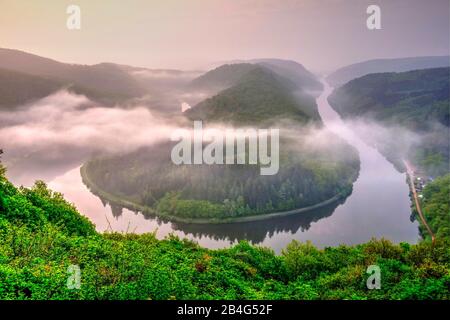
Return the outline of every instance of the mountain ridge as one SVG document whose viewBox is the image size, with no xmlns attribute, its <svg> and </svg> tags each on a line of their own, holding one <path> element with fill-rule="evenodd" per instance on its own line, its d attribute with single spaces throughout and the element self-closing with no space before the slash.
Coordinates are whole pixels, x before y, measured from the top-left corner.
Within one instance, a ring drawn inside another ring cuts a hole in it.
<svg viewBox="0 0 450 320">
<path fill-rule="evenodd" d="M 372 59 L 353 64 L 348 65 L 338 69 L 328 76 L 327 80 L 332 86 L 337 87 L 342 85 L 353 79 L 358 78 L 371 73 L 398 72 L 402 72 L 440 67 L 450 67 L 450 56 L 424 56 L 422 57 L 388 58 L 384 59 Z"/>
<path fill-rule="evenodd" d="M 318 121 L 320 120 L 315 103 L 313 98 L 305 94 L 300 98 L 293 95 L 294 90 L 298 89 L 294 82 L 261 65 L 243 64 L 236 64 L 232 65 L 224 65 L 213 70 L 194 80 L 195 85 L 205 83 L 212 84 L 216 87 L 225 87 L 227 88 L 201 102 L 184 113 L 190 120 L 217 121 L 230 122 L 236 124 L 255 124 L 282 118 L 293 119 L 305 122 L 312 118 Z"/>
</svg>

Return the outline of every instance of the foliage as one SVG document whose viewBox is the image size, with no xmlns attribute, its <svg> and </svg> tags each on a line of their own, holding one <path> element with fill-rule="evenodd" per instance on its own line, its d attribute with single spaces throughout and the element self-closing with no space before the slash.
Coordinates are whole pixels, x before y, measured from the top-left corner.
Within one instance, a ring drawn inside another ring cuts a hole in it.
<svg viewBox="0 0 450 320">
<path fill-rule="evenodd" d="M 415 245 L 404 244 L 396 245 L 387 240 L 373 240 L 366 244 L 319 249 L 308 243 L 293 242 L 278 256 L 271 250 L 242 242 L 228 249 L 216 250 L 205 249 L 192 242 L 172 236 L 160 241 L 151 233 L 141 235 L 112 233 L 100 234 L 95 231 L 92 225 L 58 194 L 51 191 L 40 181 L 31 189 L 15 188 L 3 175 L 0 179 L 0 299 L 7 299 L 450 299 L 450 256 L 448 239 L 439 239 L 433 249 L 428 240 Z M 369 291 L 366 286 L 366 267 L 371 264 L 378 264 L 381 269 L 382 289 Z M 68 267 L 73 264 L 78 265 L 81 271 L 81 289 L 69 289 L 67 285 Z"/>
<path fill-rule="evenodd" d="M 2 175 L 3 177 L 6 172 L 6 168 L 2 165 L 1 160 L 1 155 L 3 154 L 3 150 L 1 148 L 0 151 L 0 178 Z"/>
<path fill-rule="evenodd" d="M 117 197 L 155 210 L 158 214 L 192 219 L 227 218 L 284 211 L 314 205 L 338 195 L 347 196 L 351 191 L 351 185 L 357 175 L 359 168 L 358 156 L 352 148 L 337 139 L 332 146 L 315 150 L 310 147 L 301 146 L 298 141 L 281 141 L 280 168 L 278 174 L 271 176 L 261 176 L 259 165 L 185 165 L 179 166 L 172 163 L 167 157 L 170 152 L 171 144 L 162 144 L 138 150 L 134 152 L 91 161 L 84 165 L 85 182 L 89 186 L 91 181 L 99 188 Z"/>
<path fill-rule="evenodd" d="M 316 109 L 314 99 L 306 94 L 301 95 L 301 99 L 293 94 L 297 86 L 290 80 L 264 67 L 246 64 L 228 66 L 233 70 L 227 70 L 226 79 L 231 78 L 232 86 L 220 92 L 216 95 L 201 102 L 185 113 L 189 119 L 213 122 L 222 122 L 243 125 L 255 124 L 260 125 L 264 123 L 272 124 L 281 119 L 289 119 L 305 123 L 313 119 L 318 120 L 320 118 Z M 227 74 L 233 72 L 233 77 Z M 240 81 L 235 81 L 237 76 Z"/>
<path fill-rule="evenodd" d="M 422 193 L 423 197 L 421 203 L 423 212 L 426 220 L 436 237 L 450 239 L 450 174 L 438 178 L 426 185 Z M 425 228 L 421 225 L 420 229 L 423 236 L 425 237 L 429 237 L 429 235 Z"/>
</svg>

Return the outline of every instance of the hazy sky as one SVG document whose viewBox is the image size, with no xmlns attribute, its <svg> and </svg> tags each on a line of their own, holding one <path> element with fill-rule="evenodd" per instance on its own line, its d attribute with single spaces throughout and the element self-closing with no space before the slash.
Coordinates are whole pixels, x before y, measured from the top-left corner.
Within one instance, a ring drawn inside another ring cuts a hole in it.
<svg viewBox="0 0 450 320">
<path fill-rule="evenodd" d="M 316 71 L 327 70 L 355 62 L 375 58 L 449 54 L 450 30 L 450 0 L 215 0 L 69 0 L 0 0 L 0 47 L 19 49 L 65 62 L 90 64 L 107 61 L 156 68 L 204 68 L 212 63 L 223 60 L 271 57 L 293 59 Z M 66 9 L 69 4 L 79 5 L 81 9 L 81 30 L 71 31 L 66 28 Z M 366 26 L 368 4 L 378 4 L 381 8 L 382 30 L 368 30 Z"/>
</svg>

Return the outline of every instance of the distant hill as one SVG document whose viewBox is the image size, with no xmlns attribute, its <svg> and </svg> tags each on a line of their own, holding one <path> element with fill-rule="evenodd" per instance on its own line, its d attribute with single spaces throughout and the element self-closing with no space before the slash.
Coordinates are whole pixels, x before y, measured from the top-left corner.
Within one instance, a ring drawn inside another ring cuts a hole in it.
<svg viewBox="0 0 450 320">
<path fill-rule="evenodd" d="M 320 91 L 324 88 L 322 84 L 317 78 L 314 74 L 309 71 L 301 64 L 291 60 L 271 59 L 256 59 L 254 60 L 250 60 L 251 63 L 256 63 L 261 65 L 289 79 L 294 83 L 300 88 L 304 90 L 313 91 Z"/>
<path fill-rule="evenodd" d="M 194 80 L 196 84 L 207 83 L 217 86 L 232 85 L 216 95 L 201 102 L 185 113 L 188 118 L 210 121 L 230 122 L 236 124 L 253 124 L 285 118 L 306 122 L 312 119 L 319 119 L 314 99 L 306 94 L 294 96 L 294 92 L 297 88 L 296 84 L 290 80 L 260 65 L 246 64 L 235 64 L 222 66 Z"/>
<path fill-rule="evenodd" d="M 226 64 L 218 67 L 192 80 L 190 87 L 196 89 L 205 89 L 209 91 L 219 91 L 230 87 L 238 83 L 248 72 L 253 70 L 257 68 L 257 66 L 253 64 L 245 63 L 239 64 Z"/>
<path fill-rule="evenodd" d="M 165 69 L 151 69 L 147 68 L 116 64 L 121 69 L 133 77 L 146 92 L 154 93 L 162 89 L 173 88 L 181 89 L 188 83 L 199 76 L 204 72 L 196 70 L 187 70 Z"/>
<path fill-rule="evenodd" d="M 218 67 L 193 80 L 192 85 L 196 88 L 217 88 L 224 89 L 233 85 L 244 75 L 249 71 L 259 66 L 262 66 L 289 80 L 299 89 L 311 91 L 319 91 L 323 88 L 321 83 L 317 79 L 317 78 L 302 65 L 294 61 L 277 59 L 255 59 L 251 60 L 235 60 Z"/>
<path fill-rule="evenodd" d="M 45 78 L 8 70 L 0 69 L 0 110 L 4 110 L 15 106 L 20 105 L 32 100 L 43 98 L 63 87 L 62 83 L 49 79 Z"/>
<path fill-rule="evenodd" d="M 123 70 L 117 65 L 109 63 L 105 63 L 93 65 L 80 65 L 63 63 L 50 59 L 16 50 L 0 48 L 0 68 L 28 74 L 45 78 L 69 85 L 74 84 L 96 92 L 95 96 L 97 99 L 114 100 L 123 100 L 142 95 L 144 91 L 137 81 L 130 74 Z"/>
<path fill-rule="evenodd" d="M 449 127 L 449 109 L 447 104 L 449 99 L 449 82 L 450 68 L 435 68 L 433 69 L 418 70 L 400 73 L 379 73 L 367 75 L 349 82 L 343 86 L 335 90 L 329 99 L 333 107 L 344 117 L 364 116 L 385 122 L 390 122 L 394 124 L 402 124 L 413 130 L 425 130 L 429 122 L 436 122 Z"/>
<path fill-rule="evenodd" d="M 352 80 L 334 91 L 329 98 L 329 102 L 335 110 L 345 118 L 363 118 L 376 121 L 390 128 L 404 128 L 420 136 L 419 140 L 413 142 L 413 146 L 408 152 L 408 157 L 414 160 L 416 165 L 422 168 L 432 175 L 439 175 L 448 172 L 449 150 L 448 140 L 450 121 L 449 99 L 450 81 L 450 68 L 434 68 L 398 73 L 381 73 L 371 74 Z M 384 137 L 382 141 L 377 142 L 382 152 L 395 162 L 401 163 L 400 152 L 405 147 L 400 136 L 390 139 Z M 372 134 L 376 136 L 376 131 Z"/>
<path fill-rule="evenodd" d="M 64 89 L 76 94 L 84 95 L 95 101 L 99 101 L 108 104 L 124 100 L 124 96 L 111 93 L 100 92 L 92 88 L 85 87 L 62 80 L 47 77 L 43 77 L 5 69 L 0 69 L 0 110 L 12 109 L 18 106 L 41 99 L 60 90 Z"/>
<path fill-rule="evenodd" d="M 428 57 L 417 57 L 388 59 L 376 59 L 350 65 L 339 69 L 327 77 L 327 80 L 332 86 L 337 87 L 344 84 L 353 79 L 358 78 L 371 73 L 396 72 L 402 72 L 414 70 L 423 69 L 442 67 L 450 67 L 450 56 L 430 56 Z"/>
</svg>

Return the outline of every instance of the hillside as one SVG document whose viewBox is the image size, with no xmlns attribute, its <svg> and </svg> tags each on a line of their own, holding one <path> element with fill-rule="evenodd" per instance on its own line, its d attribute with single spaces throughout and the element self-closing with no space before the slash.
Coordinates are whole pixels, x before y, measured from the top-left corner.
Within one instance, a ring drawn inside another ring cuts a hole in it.
<svg viewBox="0 0 450 320">
<path fill-rule="evenodd" d="M 449 198 L 450 192 L 450 174 L 440 177 L 426 185 L 422 193 L 423 197 L 421 200 L 422 211 L 423 211 L 427 222 L 437 238 L 450 239 L 450 202 Z M 429 239 L 430 235 L 421 223 L 420 230 L 423 237 Z M 414 209 L 414 213 L 417 214 L 417 213 Z M 420 221 L 422 220 L 418 219 L 416 220 Z"/>
<path fill-rule="evenodd" d="M 257 68 L 257 66 L 252 64 L 247 63 L 243 64 L 226 64 L 209 71 L 202 75 L 192 80 L 190 84 L 190 88 L 196 89 L 200 89 L 217 92 L 225 89 L 237 84 L 247 73 Z"/>
<path fill-rule="evenodd" d="M 23 104 L 30 101 L 43 98 L 62 88 L 63 84 L 57 81 L 45 78 L 8 70 L 4 69 L 0 69 L 0 110 L 10 109 L 15 106 Z"/>
<path fill-rule="evenodd" d="M 278 257 L 272 250 L 242 242 L 228 249 L 214 250 L 202 248 L 198 244 L 171 236 L 162 240 L 157 240 L 154 233 L 142 234 L 97 233 L 93 225 L 59 194 L 48 189 L 43 182 L 39 182 L 31 189 L 14 187 L 4 176 L 0 167 L 0 299 L 51 300 L 100 300 L 233 299 L 353 299 L 450 299 L 448 287 L 450 262 L 447 239 L 438 239 L 435 248 L 428 240 L 413 246 L 405 243 L 397 245 L 385 240 L 375 240 L 356 246 L 342 246 L 320 250 L 309 243 L 291 242 Z M 379 265 L 382 271 L 382 286 L 380 290 L 366 290 L 367 268 L 371 264 Z M 79 267 L 82 275 L 80 288 L 76 290 L 68 288 L 68 267 L 74 265 Z"/>
<path fill-rule="evenodd" d="M 250 60 L 251 63 L 256 63 L 269 69 L 278 74 L 279 74 L 295 83 L 298 88 L 301 88 L 306 91 L 318 91 L 320 92 L 323 88 L 323 86 L 316 76 L 308 70 L 301 64 L 297 62 L 289 60 L 273 59 L 256 59 L 254 60 Z"/>
<path fill-rule="evenodd" d="M 376 59 L 350 65 L 339 69 L 328 76 L 327 80 L 333 87 L 338 87 L 353 79 L 355 79 L 371 73 L 398 72 L 403 72 L 421 69 L 426 69 L 444 67 L 450 67 L 450 56 L 432 56 L 430 57 L 415 57 L 391 59 Z"/>
<path fill-rule="evenodd" d="M 371 74 L 351 81 L 334 91 L 328 100 L 334 109 L 345 118 L 355 118 L 373 120 L 389 128 L 403 128 L 422 137 L 414 141 L 406 156 L 414 160 L 415 164 L 424 169 L 431 175 L 439 175 L 448 172 L 449 149 L 448 144 L 448 133 L 450 122 L 449 108 L 450 68 L 435 68 L 398 73 L 383 73 Z M 379 146 L 385 154 L 396 161 L 401 160 L 402 154 L 396 154 L 396 151 L 405 149 L 394 143 L 402 143 L 401 139 L 385 139 L 379 142 Z"/>
<path fill-rule="evenodd" d="M 76 85 L 95 92 L 93 97 L 99 99 L 104 99 L 107 101 L 119 101 L 142 95 L 145 92 L 134 78 L 118 66 L 113 64 L 107 63 L 92 65 L 80 65 L 63 63 L 50 59 L 27 53 L 17 50 L 6 49 L 0 48 L 0 68 L 50 79 L 56 81 L 69 85 Z"/>
<path fill-rule="evenodd" d="M 294 85 L 293 89 L 308 91 L 320 91 L 323 87 L 316 77 L 302 65 L 294 61 L 277 59 L 255 59 L 251 60 L 236 60 L 222 65 L 198 77 L 191 82 L 191 87 L 197 89 L 206 89 L 217 92 L 235 85 L 238 81 L 250 71 L 259 67 L 263 67 L 288 80 Z"/>
<path fill-rule="evenodd" d="M 94 89 L 85 87 L 79 85 L 68 83 L 63 80 L 56 80 L 52 78 L 37 76 L 5 69 L 0 69 L 0 110 L 12 110 L 23 105 L 43 98 L 62 89 L 78 94 L 82 94 L 95 101 L 99 101 L 106 104 L 122 101 L 125 97 L 119 94 L 100 92 Z"/>
<path fill-rule="evenodd" d="M 174 143 L 163 143 L 129 153 L 94 159 L 86 163 L 82 169 L 84 183 L 95 193 L 105 200 L 132 208 L 136 208 L 149 214 L 167 218 L 171 220 L 204 223 L 208 221 L 214 223 L 226 222 L 241 217 L 253 216 L 285 211 L 312 206 L 331 199 L 345 198 L 351 193 L 352 185 L 359 171 L 359 160 L 355 150 L 337 138 L 331 146 L 313 149 L 302 144 L 302 139 L 284 139 L 280 144 L 280 167 L 278 173 L 270 176 L 260 175 L 260 165 L 175 165 L 170 158 L 170 153 Z"/>
<path fill-rule="evenodd" d="M 314 100 L 310 95 L 294 96 L 295 84 L 291 81 L 264 67 L 248 64 L 237 64 L 223 66 L 208 73 L 197 79 L 196 83 L 202 82 L 218 84 L 228 84 L 232 86 L 201 102 L 185 112 L 186 116 L 193 120 L 227 122 L 237 124 L 260 124 L 267 121 L 274 122 L 280 119 L 290 119 L 305 123 L 311 120 L 321 121 Z"/>
</svg>

